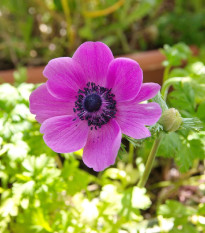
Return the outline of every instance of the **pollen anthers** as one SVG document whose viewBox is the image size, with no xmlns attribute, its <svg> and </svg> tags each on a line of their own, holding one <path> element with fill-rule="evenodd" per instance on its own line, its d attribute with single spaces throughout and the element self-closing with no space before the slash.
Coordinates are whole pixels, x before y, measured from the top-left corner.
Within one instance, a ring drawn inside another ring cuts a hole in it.
<svg viewBox="0 0 205 233">
<path fill-rule="evenodd" d="M 81 119 L 79 120 L 87 120 L 88 124 L 89 125 L 91 130 L 94 128 L 97 130 L 99 128 L 103 125 L 109 122 L 110 119 L 115 117 L 116 111 L 117 111 L 116 106 L 116 102 L 114 99 L 115 95 L 111 93 L 111 89 L 99 86 L 92 82 L 88 82 L 83 90 L 79 89 L 78 94 L 77 99 L 75 103 L 75 108 L 73 108 L 74 113 Z M 76 121 L 76 118 L 72 119 Z"/>
</svg>

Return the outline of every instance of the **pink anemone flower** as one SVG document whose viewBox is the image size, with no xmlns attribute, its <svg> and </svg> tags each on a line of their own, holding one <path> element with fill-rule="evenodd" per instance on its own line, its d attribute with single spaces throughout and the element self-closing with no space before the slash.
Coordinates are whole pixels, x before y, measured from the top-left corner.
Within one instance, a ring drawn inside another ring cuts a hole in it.
<svg viewBox="0 0 205 233">
<path fill-rule="evenodd" d="M 60 153 L 67 153 L 76 151 L 83 148 L 83 160 L 86 165 L 96 171 L 101 171 L 114 163 L 121 144 L 122 133 L 136 139 L 141 139 L 151 136 L 150 132 L 144 125 L 154 125 L 159 119 L 161 115 L 161 107 L 156 103 L 152 102 L 143 104 L 141 102 L 149 99 L 155 96 L 160 89 L 160 85 L 153 83 L 148 83 L 142 84 L 143 78 L 143 73 L 139 65 L 136 61 L 126 58 L 120 58 L 114 59 L 112 52 L 106 45 L 100 42 L 85 42 L 77 49 L 72 58 L 68 57 L 62 57 L 51 60 L 45 68 L 43 74 L 48 79 L 46 83 L 38 87 L 30 96 L 30 112 L 36 115 L 36 120 L 42 124 L 40 131 L 44 135 L 43 137 L 46 144 L 54 151 Z"/>
</svg>

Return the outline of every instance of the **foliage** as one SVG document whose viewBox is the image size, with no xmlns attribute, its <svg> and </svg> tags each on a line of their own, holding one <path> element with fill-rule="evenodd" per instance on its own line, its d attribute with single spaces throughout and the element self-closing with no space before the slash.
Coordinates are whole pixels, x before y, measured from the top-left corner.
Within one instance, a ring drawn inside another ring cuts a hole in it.
<svg viewBox="0 0 205 233">
<path fill-rule="evenodd" d="M 153 139 L 164 128 L 158 123 L 150 128 L 153 138 L 138 141 L 124 136 L 122 149 L 115 165 L 100 173 L 96 173 L 85 167 L 81 161 L 82 150 L 69 154 L 58 154 L 49 149 L 45 144 L 39 131 L 39 125 L 29 111 L 28 99 L 31 92 L 37 85 L 24 83 L 26 75 L 25 69 L 20 69 L 14 76 L 16 85 L 4 84 L 0 85 L 0 179 L 1 183 L 0 190 L 1 197 L 0 216 L 0 233 L 18 232 L 22 233 L 71 232 L 100 232 L 104 233 L 133 232 L 205 232 L 205 215 L 204 196 L 205 192 L 203 171 L 204 171 L 205 133 L 204 128 L 199 132 L 193 129 L 199 129 L 198 124 L 193 118 L 199 118 L 205 124 L 204 106 L 205 102 L 204 87 L 204 74 L 205 67 L 201 58 L 191 56 L 191 53 L 185 45 L 181 44 L 173 47 L 165 47 L 169 65 L 176 68 L 169 70 L 166 80 L 161 89 L 168 89 L 171 85 L 174 90 L 167 95 L 167 105 L 160 95 L 156 96 L 153 101 L 159 102 L 164 110 L 171 107 L 177 108 L 186 122 L 178 131 L 165 134 L 158 152 L 158 157 L 156 161 L 146 189 L 137 187 L 137 184 L 145 168 L 144 163 L 150 150 Z M 176 50 L 176 60 L 189 59 L 183 68 L 177 66 L 182 63 L 173 64 L 172 50 Z M 188 57 L 182 57 L 181 46 L 187 51 Z"/>
<path fill-rule="evenodd" d="M 194 227 L 195 224 L 199 226 L 200 226 L 200 219 L 198 215 L 200 211 L 200 209 L 204 208 L 204 204 L 199 205 L 199 207 L 198 211 L 195 209 L 191 207 L 182 205 L 182 204 L 176 201 L 172 200 L 167 200 L 165 204 L 160 206 L 158 209 L 158 216 L 160 223 L 161 225 L 162 223 L 167 221 L 171 227 L 169 228 L 171 228 L 169 232 L 174 233 L 183 232 L 192 233 L 196 233 L 200 232 Z"/>
<path fill-rule="evenodd" d="M 203 37 L 203 33 L 198 33 L 201 32 L 205 29 L 205 24 L 203 23 L 205 18 L 204 11 L 204 2 L 200 0 L 194 1 L 195 0 L 186 1 L 180 0 L 176 0 L 172 6 L 170 6 L 171 10 L 165 10 L 164 14 L 161 14 L 159 18 L 156 21 L 157 26 L 159 31 L 158 44 L 173 44 L 177 41 L 182 41 L 188 44 L 193 45 L 198 45 L 198 46 L 202 45 L 204 40 Z M 190 24 L 191 21 L 191 26 Z"/>
<path fill-rule="evenodd" d="M 2 60 L 7 61 L 2 68 L 4 69 L 8 66 L 7 62 L 13 63 L 16 66 L 20 64 L 31 64 L 35 65 L 47 63 L 51 58 L 71 55 L 80 44 L 87 40 L 97 41 L 100 40 L 111 46 L 116 54 L 129 52 L 133 49 L 128 40 L 127 31 L 132 30 L 133 35 L 137 33 L 132 25 L 140 23 L 144 17 L 148 17 L 153 8 L 157 9 L 162 0 L 147 1 L 123 0 L 102 1 L 66 0 L 57 0 L 46 1 L 2 0 L 0 11 L 0 28 L 1 32 L 0 39 L 0 45 L 2 49 Z M 132 45 L 135 46 L 136 39 L 134 37 Z"/>
<path fill-rule="evenodd" d="M 184 117 L 184 124 L 179 131 L 165 134 L 157 155 L 164 157 L 174 158 L 181 172 L 187 172 L 192 166 L 195 160 L 203 160 L 205 157 L 204 136 L 205 131 L 197 132 L 200 128 L 197 127 L 199 119 L 204 122 L 202 107 L 204 103 L 205 83 L 204 79 L 205 73 L 205 66 L 200 58 L 192 57 L 189 47 L 182 43 L 178 43 L 172 47 L 165 44 L 163 52 L 165 54 L 167 59 L 163 64 L 170 69 L 168 75 L 165 68 L 165 74 L 167 77 L 162 87 L 162 92 L 166 97 L 166 93 L 172 85 L 173 89 L 168 95 L 167 100 L 168 107 L 178 109 L 182 117 Z M 194 131 L 186 125 L 186 121 L 191 123 L 196 124 L 196 130 Z M 182 64 L 182 60 L 188 63 L 182 68 L 177 67 Z M 145 143 L 149 144 L 151 142 L 148 141 Z M 156 102 L 158 100 L 154 98 Z M 204 131 L 204 126 L 202 126 L 202 127 Z M 187 121 L 186 118 L 190 119 Z M 170 70 L 173 66 L 174 68 Z"/>
<path fill-rule="evenodd" d="M 2 63 L 0 69 L 7 69 L 16 66 L 28 64 L 31 65 L 39 65 L 47 63 L 51 58 L 71 55 L 82 42 L 90 40 L 95 41 L 101 41 L 110 46 L 115 55 L 141 50 L 151 49 L 161 47 L 164 43 L 173 44 L 179 41 L 183 41 L 190 44 L 204 45 L 204 2 L 200 0 L 184 1 L 179 0 L 175 1 L 164 0 L 112 0 L 106 1 L 98 0 L 42 0 L 32 0 L 28 1 L 20 0 L 1 0 L 0 13 L 0 47 L 2 52 L 0 58 Z"/>
<path fill-rule="evenodd" d="M 129 164 L 129 165 L 122 164 L 115 168 L 109 168 L 105 172 L 98 176 L 90 174 L 83 169 L 79 168 L 80 151 L 75 154 L 67 154 L 63 155 L 57 154 L 50 150 L 45 144 L 39 132 L 39 125 L 29 111 L 28 106 L 28 98 L 31 92 L 36 87 L 32 84 L 19 83 L 17 87 L 6 84 L 0 85 L 0 94 L 1 98 L 0 105 L 1 113 L 0 128 L 0 154 L 1 158 L 0 167 L 1 188 L 0 227 L 0 232 L 4 233 L 9 232 L 100 232 L 116 232 L 121 228 L 125 229 L 130 228 L 129 222 L 139 222 L 144 218 L 139 211 L 149 208 L 151 204 L 150 198 L 146 194 L 146 189 L 140 189 L 134 185 L 139 177 L 137 170 Z M 18 75 L 16 75 L 18 82 L 19 80 Z"/>
</svg>

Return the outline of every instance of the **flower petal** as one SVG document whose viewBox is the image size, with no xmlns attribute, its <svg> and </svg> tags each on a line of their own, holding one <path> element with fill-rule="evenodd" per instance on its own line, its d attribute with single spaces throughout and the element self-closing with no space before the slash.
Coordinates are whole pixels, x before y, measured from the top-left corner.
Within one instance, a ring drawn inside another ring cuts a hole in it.
<svg viewBox="0 0 205 233">
<path fill-rule="evenodd" d="M 45 68 L 43 72 L 44 76 L 48 78 L 47 85 L 49 92 L 56 97 L 62 99 L 74 99 L 79 89 L 81 89 L 85 87 L 86 83 L 87 82 L 83 73 L 82 69 L 79 64 L 72 59 L 68 57 L 60 57 L 62 58 L 57 58 L 50 61 Z"/>
<path fill-rule="evenodd" d="M 143 83 L 139 92 L 137 96 L 134 101 L 139 103 L 146 100 L 153 98 L 159 91 L 161 87 L 159 84 L 155 83 Z"/>
<path fill-rule="evenodd" d="M 108 124 L 102 126 L 102 128 L 97 130 L 90 131 L 87 142 L 84 149 L 83 158 L 84 163 L 89 167 L 94 169 L 96 171 L 101 171 L 108 167 L 109 166 L 115 163 L 115 161 L 121 142 L 121 131 L 119 126 L 115 120 L 111 119 Z"/>
<path fill-rule="evenodd" d="M 47 89 L 46 84 L 44 84 L 40 86 L 35 90 L 34 90 L 30 96 L 30 112 L 36 115 L 36 120 L 40 123 L 49 118 L 51 118 L 55 116 L 65 115 L 69 115 L 73 114 L 73 109 L 74 103 L 61 100 L 56 98 L 49 93 Z"/>
<path fill-rule="evenodd" d="M 104 85 L 105 83 L 106 78 L 109 64 L 114 58 L 112 53 L 108 46 L 104 44 L 101 42 L 85 42 L 77 49 L 73 56 L 73 59 L 78 62 L 81 66 L 82 67 L 87 79 L 91 82 L 93 82 L 98 85 Z"/>
<path fill-rule="evenodd" d="M 156 123 L 159 119 L 161 116 L 161 110 L 160 106 L 156 103 L 141 104 L 133 103 L 133 101 L 128 102 L 127 100 L 127 102 L 119 103 L 117 107 L 117 110 L 116 119 L 121 128 L 123 133 L 131 137 L 138 139 L 145 138 L 151 136 L 149 130 L 143 125 L 152 125 Z"/>
<path fill-rule="evenodd" d="M 135 98 L 140 90 L 142 83 L 143 77 L 143 73 L 139 65 L 136 61 L 126 58 L 117 58 L 110 63 L 107 79 L 107 83 L 106 87 L 111 88 L 112 88 L 112 93 L 114 93 L 117 101 L 125 101 L 130 100 Z"/>
<path fill-rule="evenodd" d="M 76 151 L 84 147 L 85 144 L 88 136 L 89 128 L 87 124 L 87 122 L 77 119 L 73 121 L 74 116 L 58 116 L 45 120 L 40 128 L 40 132 L 44 134 L 43 138 L 44 138 L 45 143 L 54 151 L 58 153 L 67 153 Z"/>
</svg>

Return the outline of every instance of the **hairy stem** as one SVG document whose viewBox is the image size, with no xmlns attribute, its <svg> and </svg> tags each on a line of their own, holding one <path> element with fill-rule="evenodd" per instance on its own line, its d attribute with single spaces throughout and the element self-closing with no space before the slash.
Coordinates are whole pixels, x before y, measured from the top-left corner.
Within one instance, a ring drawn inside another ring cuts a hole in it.
<svg viewBox="0 0 205 233">
<path fill-rule="evenodd" d="M 166 101 L 167 96 L 169 88 L 173 85 L 180 82 L 191 82 L 191 78 L 187 77 L 175 77 L 171 78 L 165 81 L 165 83 L 164 81 L 161 89 L 161 93 L 165 101 Z"/>
<path fill-rule="evenodd" d="M 169 72 L 171 68 L 171 66 L 169 65 L 167 66 L 166 66 L 163 76 L 163 84 L 168 78 Z"/>
<path fill-rule="evenodd" d="M 151 150 L 148 157 L 145 168 L 144 172 L 138 184 L 138 187 L 143 188 L 146 184 L 152 168 L 155 157 L 161 141 L 163 136 L 163 135 L 161 132 L 157 138 L 156 138 L 154 142 Z"/>
</svg>

